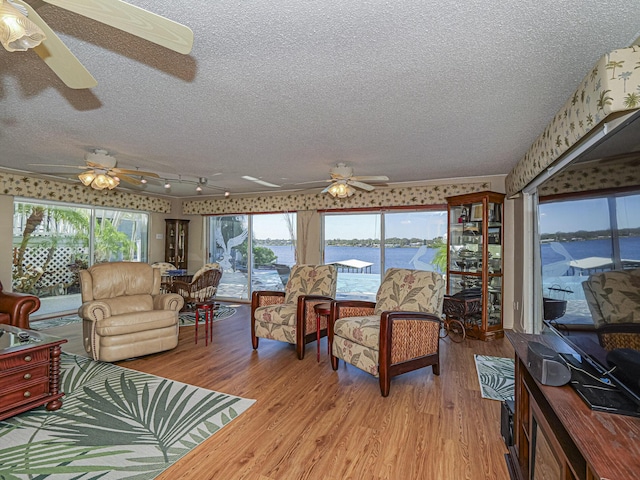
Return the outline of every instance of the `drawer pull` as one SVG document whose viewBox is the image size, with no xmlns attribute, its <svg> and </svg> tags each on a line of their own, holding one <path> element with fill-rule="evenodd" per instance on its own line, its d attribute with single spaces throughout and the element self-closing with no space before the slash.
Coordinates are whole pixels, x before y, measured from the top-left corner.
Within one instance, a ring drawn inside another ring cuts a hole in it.
<svg viewBox="0 0 640 480">
<path fill-rule="evenodd" d="M 29 373 L 27 373 L 22 377 L 26 380 L 31 379 L 32 375 Z"/>
<path fill-rule="evenodd" d="M 33 358 L 29 355 L 28 355 L 24 357 L 24 359 L 26 362 L 30 362 L 32 359 Z"/>
<path fill-rule="evenodd" d="M 25 391 L 23 395 L 24 395 L 25 398 L 29 398 L 31 395 L 32 394 L 28 391 Z"/>
</svg>

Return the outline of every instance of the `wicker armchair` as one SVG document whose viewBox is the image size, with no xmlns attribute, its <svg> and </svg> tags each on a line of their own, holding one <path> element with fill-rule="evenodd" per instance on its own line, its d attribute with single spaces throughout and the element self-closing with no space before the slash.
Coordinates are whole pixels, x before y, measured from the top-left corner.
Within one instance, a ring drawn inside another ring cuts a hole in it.
<svg viewBox="0 0 640 480">
<path fill-rule="evenodd" d="M 216 263 L 214 264 L 207 264 L 197 271 L 189 281 L 179 277 L 175 277 L 170 286 L 172 292 L 179 294 L 184 298 L 185 304 L 185 309 L 193 309 L 197 303 L 204 303 L 212 300 L 215 295 L 223 273 L 222 268 Z"/>
<path fill-rule="evenodd" d="M 303 359 L 306 344 L 316 340 L 316 316 L 314 310 L 315 304 L 330 302 L 335 297 L 337 282 L 337 268 L 332 265 L 297 265 L 292 267 L 285 291 L 256 291 L 252 293 L 251 316 L 251 335 L 253 348 L 258 349 L 259 337 L 285 342 L 296 345 L 296 351 L 299 359 Z M 327 329 L 326 320 L 322 319 L 325 323 L 321 327 L 321 336 L 327 336 Z"/>
<path fill-rule="evenodd" d="M 429 271 L 392 268 L 387 271 L 377 293 L 376 302 L 356 301 L 333 301 L 329 326 L 329 337 L 332 369 L 338 370 L 339 358 L 379 378 L 381 394 L 385 397 L 389 394 L 391 377 L 431 365 L 434 374 L 439 376 L 439 332 L 445 285 L 441 274 Z"/>
</svg>

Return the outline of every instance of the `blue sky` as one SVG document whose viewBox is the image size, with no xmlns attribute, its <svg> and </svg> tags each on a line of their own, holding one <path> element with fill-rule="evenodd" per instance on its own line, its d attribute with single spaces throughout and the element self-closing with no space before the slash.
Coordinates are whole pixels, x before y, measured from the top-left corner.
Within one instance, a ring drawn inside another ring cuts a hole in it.
<svg viewBox="0 0 640 480">
<path fill-rule="evenodd" d="M 425 238 L 429 239 L 446 235 L 447 219 L 447 211 L 432 211 L 428 212 L 409 212 L 387 213 L 385 216 L 387 237 L 414 238 Z M 326 239 L 357 239 L 378 238 L 380 234 L 380 216 L 376 214 L 345 214 L 341 215 L 328 215 L 328 219 L 325 234 Z M 259 239 L 279 239 L 290 238 L 286 223 L 282 214 L 254 216 L 254 238 Z"/>
<path fill-rule="evenodd" d="M 605 198 L 596 199 L 576 200 L 543 204 L 539 205 L 539 219 L 540 233 L 572 232 L 580 230 L 592 231 L 610 228 L 608 204 Z M 617 198 L 618 222 L 618 228 L 635 228 L 640 227 L 640 194 Z"/>
</svg>

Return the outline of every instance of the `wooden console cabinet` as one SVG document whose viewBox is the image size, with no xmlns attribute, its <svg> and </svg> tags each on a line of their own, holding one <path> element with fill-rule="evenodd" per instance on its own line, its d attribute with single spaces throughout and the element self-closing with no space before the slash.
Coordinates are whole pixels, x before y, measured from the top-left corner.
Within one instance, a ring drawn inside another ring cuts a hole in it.
<svg viewBox="0 0 640 480">
<path fill-rule="evenodd" d="M 507 463 L 512 479 L 527 480 L 626 480 L 637 479 L 640 471 L 640 418 L 593 411 L 586 404 L 570 386 L 555 387 L 542 385 L 531 376 L 527 364 L 527 346 L 529 341 L 544 343 L 560 353 L 572 353 L 572 349 L 555 334 L 529 335 L 506 331 L 507 337 L 515 348 L 515 382 L 514 445 L 508 449 Z"/>
<path fill-rule="evenodd" d="M 66 340 L 29 330 L 24 330 L 16 327 L 3 325 L 0 329 L 0 420 L 4 419 L 46 404 L 49 411 L 58 410 L 62 405 L 60 398 L 65 394 L 60 391 L 60 364 L 61 346 Z M 27 335 L 26 340 L 21 340 L 18 335 L 22 333 Z"/>
</svg>

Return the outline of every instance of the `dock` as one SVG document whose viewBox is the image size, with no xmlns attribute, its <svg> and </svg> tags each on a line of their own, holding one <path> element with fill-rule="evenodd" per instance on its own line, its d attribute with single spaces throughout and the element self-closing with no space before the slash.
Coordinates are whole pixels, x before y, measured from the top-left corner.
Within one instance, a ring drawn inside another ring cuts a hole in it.
<svg viewBox="0 0 640 480">
<path fill-rule="evenodd" d="M 355 259 L 350 259 L 346 260 L 328 263 L 337 266 L 338 271 L 354 273 L 371 273 L 371 268 L 374 263 L 362 261 Z"/>
</svg>

